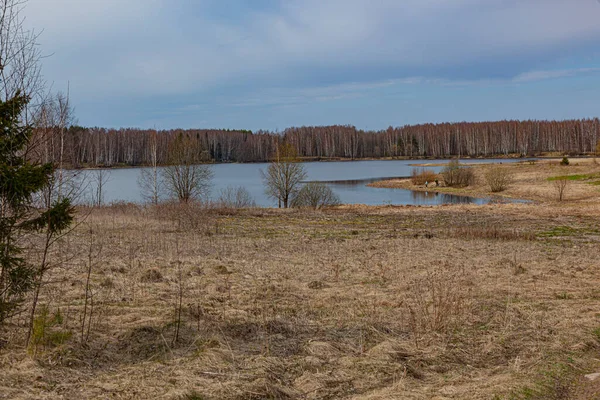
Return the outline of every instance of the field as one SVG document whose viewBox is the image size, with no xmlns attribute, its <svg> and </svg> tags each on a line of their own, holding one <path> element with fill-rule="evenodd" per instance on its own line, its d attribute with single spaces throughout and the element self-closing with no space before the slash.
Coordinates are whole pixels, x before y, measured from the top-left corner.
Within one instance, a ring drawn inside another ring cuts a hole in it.
<svg viewBox="0 0 600 400">
<path fill-rule="evenodd" d="M 5 332 L 0 350 L 0 398 L 89 399 L 95 398 L 232 399 L 592 399 L 600 397 L 600 380 L 590 381 L 583 375 L 600 371 L 600 186 L 593 184 L 598 167 L 589 160 L 565 168 L 549 163 L 515 165 L 515 182 L 503 195 L 537 200 L 528 204 L 461 205 L 434 207 L 384 207 L 344 206 L 322 211 L 294 210 L 209 210 L 165 205 L 156 208 L 125 205 L 79 210 L 79 226 L 53 249 L 55 265 L 47 279 L 34 332 L 35 344 L 23 351 L 25 315 L 14 318 Z M 585 179 L 575 178 L 564 202 L 555 201 L 550 177 L 585 174 Z M 485 186 L 480 182 L 468 189 L 439 188 L 460 193 L 485 193 Z"/>
</svg>

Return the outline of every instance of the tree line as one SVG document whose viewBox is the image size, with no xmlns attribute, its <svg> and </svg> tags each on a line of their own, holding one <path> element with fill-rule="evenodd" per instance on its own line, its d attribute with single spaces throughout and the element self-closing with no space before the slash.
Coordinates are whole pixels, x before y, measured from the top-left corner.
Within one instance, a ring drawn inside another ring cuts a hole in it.
<svg viewBox="0 0 600 400">
<path fill-rule="evenodd" d="M 41 157 L 43 162 L 56 162 L 60 159 L 71 168 L 124 165 L 133 166 L 150 165 L 156 162 L 160 165 L 169 165 L 177 142 L 185 139 L 200 158 L 217 162 L 270 162 L 280 144 L 291 144 L 300 158 L 325 159 L 355 159 L 397 157 L 424 157 L 441 158 L 457 156 L 480 157 L 515 154 L 529 156 L 550 152 L 555 152 L 573 155 L 594 153 L 600 137 L 600 120 L 595 118 L 560 121 L 520 121 L 510 120 L 491 122 L 470 122 L 410 125 L 377 131 L 366 131 L 347 125 L 291 127 L 281 132 L 236 130 L 182 129 L 158 130 L 125 128 L 117 129 L 71 126 L 59 135 L 54 135 L 54 140 L 46 140 Z M 46 135 L 54 126 L 45 126 L 40 134 Z"/>
</svg>

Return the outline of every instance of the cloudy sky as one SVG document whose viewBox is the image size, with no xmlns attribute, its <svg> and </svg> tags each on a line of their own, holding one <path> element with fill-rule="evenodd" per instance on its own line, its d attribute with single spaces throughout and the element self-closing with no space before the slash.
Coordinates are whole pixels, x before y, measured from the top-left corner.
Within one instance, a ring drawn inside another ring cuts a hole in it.
<svg viewBox="0 0 600 400">
<path fill-rule="evenodd" d="M 600 116 L 600 0 L 29 0 L 25 10 L 28 26 L 43 31 L 39 41 L 45 54 L 44 75 L 55 90 L 65 90 L 68 83 L 79 123 L 84 126 L 182 128 L 201 127 L 281 130 L 288 126 L 338 124 L 349 124 L 368 129 L 425 122 L 512 119 L 558 119 Z"/>
</svg>

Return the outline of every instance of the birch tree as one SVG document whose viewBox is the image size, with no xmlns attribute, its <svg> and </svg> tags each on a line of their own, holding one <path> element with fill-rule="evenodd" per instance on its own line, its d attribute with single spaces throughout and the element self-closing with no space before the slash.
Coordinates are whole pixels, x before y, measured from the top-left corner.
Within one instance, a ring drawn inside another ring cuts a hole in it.
<svg viewBox="0 0 600 400">
<path fill-rule="evenodd" d="M 290 144 L 284 144 L 278 147 L 274 160 L 268 166 L 266 171 L 261 171 L 262 178 L 265 186 L 265 193 L 270 197 L 277 200 L 279 208 L 289 208 L 290 202 L 300 189 L 302 181 L 306 180 L 307 174 L 302 164 L 298 163 L 295 150 Z"/>
</svg>

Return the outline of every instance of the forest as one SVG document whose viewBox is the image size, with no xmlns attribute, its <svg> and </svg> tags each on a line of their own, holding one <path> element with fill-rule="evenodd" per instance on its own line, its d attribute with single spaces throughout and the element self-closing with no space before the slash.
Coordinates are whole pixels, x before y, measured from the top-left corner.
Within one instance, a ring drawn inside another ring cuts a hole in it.
<svg viewBox="0 0 600 400">
<path fill-rule="evenodd" d="M 170 154 L 175 142 L 184 138 L 204 160 L 219 162 L 265 162 L 272 158 L 278 145 L 284 143 L 291 144 L 302 159 L 355 159 L 404 157 L 413 158 L 481 157 L 514 155 L 531 156 L 547 153 L 562 153 L 572 155 L 589 154 L 595 151 L 600 135 L 600 119 L 588 119 L 557 121 L 522 121 L 472 122 L 410 125 L 377 131 L 364 131 L 348 125 L 290 127 L 281 132 L 237 130 L 183 129 L 158 130 L 127 128 L 116 129 L 74 126 L 64 129 L 38 124 L 38 135 L 51 138 L 44 141 L 44 150 L 39 155 L 45 163 L 59 161 L 73 168 L 105 166 L 133 166 L 150 165 L 155 158 L 160 166 L 172 163 Z M 57 134 L 48 135 L 48 131 L 58 129 Z"/>
</svg>

